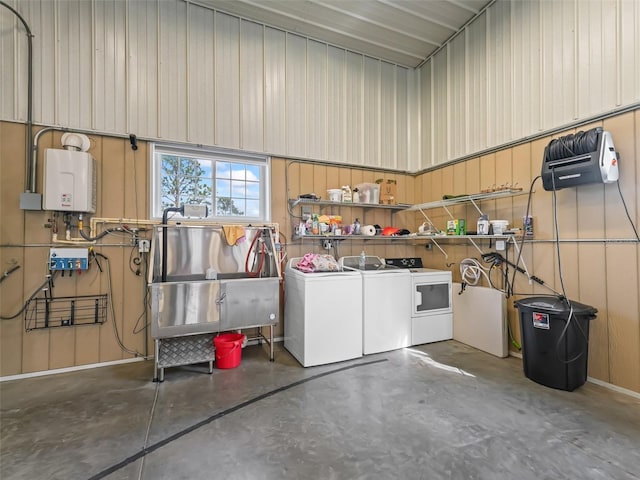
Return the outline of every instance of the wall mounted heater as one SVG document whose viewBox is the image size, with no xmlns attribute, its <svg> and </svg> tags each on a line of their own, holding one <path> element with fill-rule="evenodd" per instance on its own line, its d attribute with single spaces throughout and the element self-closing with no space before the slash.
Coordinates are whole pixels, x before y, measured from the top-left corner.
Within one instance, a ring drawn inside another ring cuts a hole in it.
<svg viewBox="0 0 640 480">
<path fill-rule="evenodd" d="M 56 149 L 50 148 L 45 150 L 44 157 L 43 204 L 44 210 L 94 213 L 96 209 L 96 162 L 93 156 L 87 152 L 90 146 L 90 140 L 86 135 L 73 133 L 64 133 L 61 138 L 64 149 Z"/>
<path fill-rule="evenodd" d="M 611 134 L 599 127 L 584 132 L 582 131 L 552 140 L 545 148 L 541 174 L 544 189 L 548 191 L 592 183 L 612 183 L 619 179 L 618 164 L 619 157 L 614 147 Z"/>
</svg>

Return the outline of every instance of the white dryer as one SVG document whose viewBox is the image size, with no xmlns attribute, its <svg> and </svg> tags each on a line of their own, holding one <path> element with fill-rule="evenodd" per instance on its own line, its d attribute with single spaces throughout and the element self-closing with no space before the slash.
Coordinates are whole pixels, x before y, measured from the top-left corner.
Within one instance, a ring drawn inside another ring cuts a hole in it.
<svg viewBox="0 0 640 480">
<path fill-rule="evenodd" d="M 363 353 L 368 354 L 383 352 L 411 346 L 411 276 L 408 270 L 385 266 L 384 262 L 377 256 L 366 256 L 364 269 L 360 269 L 360 256 L 346 256 L 339 259 L 340 266 L 357 271 L 362 275 Z"/>
<path fill-rule="evenodd" d="M 389 266 L 407 269 L 411 274 L 411 309 L 412 325 L 411 344 L 416 345 L 452 339 L 453 335 L 453 311 L 452 288 L 452 273 L 447 271 L 424 268 L 420 257 L 410 257 L 408 258 L 386 258 L 385 263 Z"/>
<path fill-rule="evenodd" d="M 284 347 L 305 367 L 315 366 L 362 357 L 362 281 L 359 273 L 351 271 L 304 273 L 295 267 L 301 258 L 291 258 L 285 270 Z"/>
</svg>

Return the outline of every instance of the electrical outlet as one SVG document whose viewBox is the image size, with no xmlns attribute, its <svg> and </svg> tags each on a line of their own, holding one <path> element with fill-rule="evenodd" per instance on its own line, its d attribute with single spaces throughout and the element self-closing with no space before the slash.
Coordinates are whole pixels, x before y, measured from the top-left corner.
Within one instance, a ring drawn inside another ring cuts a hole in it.
<svg viewBox="0 0 640 480">
<path fill-rule="evenodd" d="M 148 240 L 139 240 L 138 245 L 138 249 L 139 253 L 148 253 L 150 248 L 150 241 Z"/>
<path fill-rule="evenodd" d="M 325 239 L 324 241 L 323 239 L 323 243 L 322 245 L 324 249 L 329 250 L 333 247 L 332 242 L 329 240 Z"/>
</svg>

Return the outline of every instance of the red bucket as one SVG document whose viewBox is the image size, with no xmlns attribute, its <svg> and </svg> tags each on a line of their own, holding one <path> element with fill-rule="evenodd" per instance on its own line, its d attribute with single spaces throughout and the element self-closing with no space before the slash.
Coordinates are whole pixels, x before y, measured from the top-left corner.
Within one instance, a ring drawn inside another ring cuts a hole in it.
<svg viewBox="0 0 640 480">
<path fill-rule="evenodd" d="M 227 369 L 236 368 L 241 362 L 242 345 L 245 338 L 245 334 L 233 333 L 225 333 L 214 337 L 213 341 L 215 349 L 215 367 L 221 369 Z"/>
</svg>

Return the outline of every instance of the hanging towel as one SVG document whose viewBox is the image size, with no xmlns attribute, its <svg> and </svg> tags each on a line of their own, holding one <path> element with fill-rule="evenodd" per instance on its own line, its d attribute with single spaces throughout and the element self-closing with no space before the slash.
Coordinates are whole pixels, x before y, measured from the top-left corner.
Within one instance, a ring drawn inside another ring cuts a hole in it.
<svg viewBox="0 0 640 480">
<path fill-rule="evenodd" d="M 236 245 L 244 240 L 245 236 L 245 230 L 243 226 L 233 225 L 227 225 L 222 227 L 228 245 L 232 246 Z"/>
</svg>

